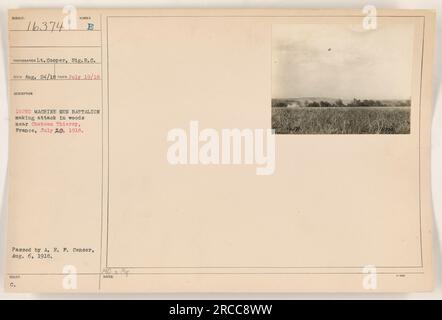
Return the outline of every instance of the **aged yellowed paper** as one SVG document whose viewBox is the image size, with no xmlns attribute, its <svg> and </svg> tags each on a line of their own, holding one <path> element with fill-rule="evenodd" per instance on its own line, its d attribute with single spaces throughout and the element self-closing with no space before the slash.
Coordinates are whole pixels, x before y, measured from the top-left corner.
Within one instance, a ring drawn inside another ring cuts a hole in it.
<svg viewBox="0 0 442 320">
<path fill-rule="evenodd" d="M 172 292 L 423 291 L 432 289 L 430 166 L 431 77 L 435 21 L 432 10 L 380 10 L 373 16 L 357 10 L 245 10 L 73 9 L 63 11 L 59 9 L 18 9 L 9 11 L 9 69 L 10 115 L 9 200 L 6 290 L 14 292 Z"/>
</svg>

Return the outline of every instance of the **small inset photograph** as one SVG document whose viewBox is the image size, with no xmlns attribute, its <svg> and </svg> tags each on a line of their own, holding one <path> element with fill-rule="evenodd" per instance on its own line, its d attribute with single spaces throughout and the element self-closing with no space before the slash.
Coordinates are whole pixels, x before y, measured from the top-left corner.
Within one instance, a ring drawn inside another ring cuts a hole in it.
<svg viewBox="0 0 442 320">
<path fill-rule="evenodd" d="M 350 24 L 288 24 L 272 25 L 272 127 L 277 134 L 410 134 L 411 93 L 414 38 L 415 31 L 413 24 L 395 23 L 381 24 L 374 30 L 364 30 L 362 25 Z"/>
</svg>

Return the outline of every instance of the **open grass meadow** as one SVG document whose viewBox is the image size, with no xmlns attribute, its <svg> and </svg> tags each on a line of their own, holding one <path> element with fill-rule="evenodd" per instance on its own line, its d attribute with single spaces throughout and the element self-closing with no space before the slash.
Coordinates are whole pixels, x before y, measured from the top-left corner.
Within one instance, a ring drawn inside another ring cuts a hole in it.
<svg viewBox="0 0 442 320">
<path fill-rule="evenodd" d="M 410 133 L 410 107 L 319 107 L 315 108 L 311 107 L 272 107 L 272 128 L 279 134 L 406 134 Z"/>
</svg>

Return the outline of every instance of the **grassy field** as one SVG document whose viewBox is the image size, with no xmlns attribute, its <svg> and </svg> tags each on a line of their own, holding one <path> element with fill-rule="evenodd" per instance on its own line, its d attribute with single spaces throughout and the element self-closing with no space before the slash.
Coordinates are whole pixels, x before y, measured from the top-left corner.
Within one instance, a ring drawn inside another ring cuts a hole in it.
<svg viewBox="0 0 442 320">
<path fill-rule="evenodd" d="M 321 107 L 315 108 L 309 107 L 285 108 L 272 107 L 272 128 L 279 134 L 405 134 L 410 133 L 410 107 L 337 107 L 325 108 Z"/>
</svg>

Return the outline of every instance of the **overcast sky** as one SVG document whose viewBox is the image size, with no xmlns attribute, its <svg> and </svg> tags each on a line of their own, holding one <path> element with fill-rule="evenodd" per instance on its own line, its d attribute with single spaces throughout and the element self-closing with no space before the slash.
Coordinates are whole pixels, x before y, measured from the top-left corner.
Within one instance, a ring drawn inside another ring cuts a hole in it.
<svg viewBox="0 0 442 320">
<path fill-rule="evenodd" d="M 349 99 L 355 98 L 378 99 L 409 99 L 411 95 L 411 78 L 414 32 L 414 26 L 410 24 L 378 24 L 378 30 L 364 31 L 360 25 L 338 24 L 288 24 L 274 25 L 272 29 L 272 94 L 273 98 L 322 97 Z"/>
</svg>

